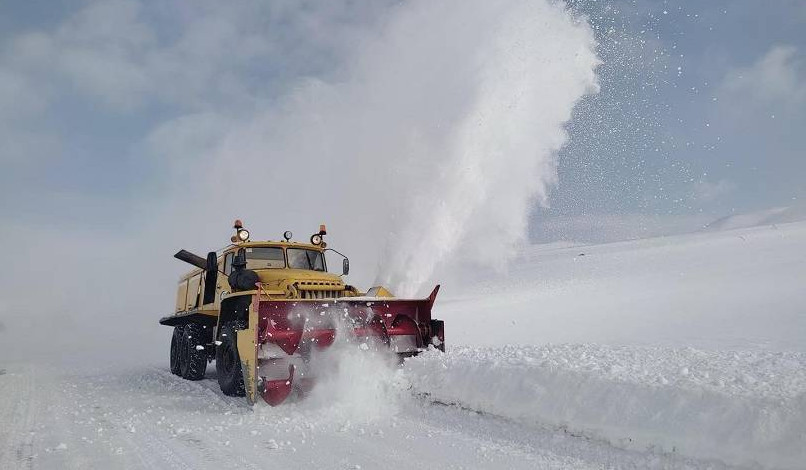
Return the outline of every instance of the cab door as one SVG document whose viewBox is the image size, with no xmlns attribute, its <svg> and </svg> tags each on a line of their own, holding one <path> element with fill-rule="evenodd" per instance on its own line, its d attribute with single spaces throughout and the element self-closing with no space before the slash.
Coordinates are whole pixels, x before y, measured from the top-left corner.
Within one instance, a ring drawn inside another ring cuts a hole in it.
<svg viewBox="0 0 806 470">
<path fill-rule="evenodd" d="M 223 255 L 223 262 L 219 263 L 220 268 L 219 275 L 217 279 L 216 294 L 216 308 L 220 310 L 221 297 L 224 293 L 228 293 L 230 289 L 228 281 L 228 277 L 232 270 L 232 262 L 234 258 L 234 252 L 230 252 Z"/>
</svg>

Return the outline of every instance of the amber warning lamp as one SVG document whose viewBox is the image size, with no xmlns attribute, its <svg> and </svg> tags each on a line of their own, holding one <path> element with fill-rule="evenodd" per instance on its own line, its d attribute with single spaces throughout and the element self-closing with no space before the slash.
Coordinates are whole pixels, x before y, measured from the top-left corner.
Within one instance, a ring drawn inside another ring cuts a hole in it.
<svg viewBox="0 0 806 470">
<path fill-rule="evenodd" d="M 250 236 L 249 231 L 243 228 L 243 224 L 240 219 L 236 219 L 232 227 L 237 231 L 231 238 L 232 243 L 244 242 L 248 241 Z"/>
<path fill-rule="evenodd" d="M 326 227 L 323 223 L 320 227 L 319 232 L 312 235 L 310 239 L 311 244 L 324 247 L 325 245 L 322 237 L 327 234 Z"/>
</svg>

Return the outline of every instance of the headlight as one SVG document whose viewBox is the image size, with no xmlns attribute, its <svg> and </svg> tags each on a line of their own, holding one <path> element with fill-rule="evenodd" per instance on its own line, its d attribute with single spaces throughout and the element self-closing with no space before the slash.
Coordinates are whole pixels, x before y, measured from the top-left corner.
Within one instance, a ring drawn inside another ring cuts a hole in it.
<svg viewBox="0 0 806 470">
<path fill-rule="evenodd" d="M 240 229 L 237 234 L 240 241 L 244 242 L 248 241 L 250 235 L 248 230 L 244 229 Z"/>
<path fill-rule="evenodd" d="M 310 240 L 313 245 L 319 245 L 322 243 L 322 239 L 321 235 L 317 234 L 313 234 L 315 235 L 312 235 Z"/>
</svg>

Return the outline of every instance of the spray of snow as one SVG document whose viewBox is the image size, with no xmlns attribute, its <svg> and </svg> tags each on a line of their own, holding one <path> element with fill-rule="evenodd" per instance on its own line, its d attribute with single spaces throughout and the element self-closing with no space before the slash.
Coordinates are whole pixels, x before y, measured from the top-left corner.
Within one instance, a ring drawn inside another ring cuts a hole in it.
<svg viewBox="0 0 806 470">
<path fill-rule="evenodd" d="M 498 267 L 508 260 L 516 246 L 525 237 L 529 207 L 534 200 L 545 204 L 549 186 L 556 181 L 555 156 L 567 139 L 562 125 L 570 118 L 573 106 L 583 95 L 596 89 L 594 70 L 597 60 L 593 52 L 593 41 L 588 25 L 571 17 L 561 3 L 539 2 L 482 2 L 476 12 L 484 21 L 472 34 L 477 35 L 478 47 L 469 51 L 467 59 L 473 66 L 463 112 L 446 117 L 447 132 L 422 155 L 418 167 L 428 170 L 417 176 L 408 204 L 392 238 L 381 278 L 403 296 L 415 295 L 430 277 L 437 266 L 447 260 L 459 245 L 468 248 L 478 262 Z"/>
<path fill-rule="evenodd" d="M 452 256 L 457 246 L 467 247 L 474 263 L 502 265 L 525 235 L 530 205 L 546 202 L 549 188 L 556 182 L 556 153 L 567 142 L 564 127 L 577 100 L 597 89 L 595 43 L 588 22 L 568 12 L 564 3 L 545 0 L 477 0 L 437 2 L 418 0 L 399 4 L 382 21 L 365 32 L 366 37 L 338 74 L 302 80 L 285 98 L 229 127 L 219 144 L 197 167 L 183 169 L 182 178 L 196 179 L 192 172 L 198 171 L 205 192 L 189 194 L 170 215 L 197 220 L 220 214 L 218 226 L 229 226 L 234 203 L 254 234 L 270 238 L 288 228 L 307 237 L 323 221 L 329 225 L 328 243 L 350 256 L 355 268 L 349 282 L 364 287 L 374 282 L 389 286 L 399 296 L 419 295 L 435 269 L 468 259 Z"/>
<path fill-rule="evenodd" d="M 358 424 L 391 417 L 397 412 L 400 398 L 400 390 L 397 385 L 400 379 L 396 366 L 396 356 L 385 347 L 363 338 L 356 338 L 351 333 L 352 325 L 339 322 L 335 343 L 311 359 L 312 369 L 316 378 L 316 385 L 311 394 L 302 404 L 303 408 L 321 410 L 324 418 L 341 422 L 345 425 Z"/>
</svg>

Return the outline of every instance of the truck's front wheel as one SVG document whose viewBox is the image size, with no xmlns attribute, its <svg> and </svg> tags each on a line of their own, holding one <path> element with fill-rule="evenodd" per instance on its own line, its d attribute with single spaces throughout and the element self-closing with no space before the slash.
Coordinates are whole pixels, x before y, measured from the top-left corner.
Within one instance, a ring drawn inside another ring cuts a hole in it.
<svg viewBox="0 0 806 470">
<path fill-rule="evenodd" d="M 185 325 L 183 337 L 184 341 L 183 347 L 180 350 L 180 364 L 181 376 L 188 380 L 200 380 L 204 378 L 207 361 L 207 356 L 204 349 L 207 337 L 206 330 L 203 325 L 195 323 L 189 323 Z"/>
<path fill-rule="evenodd" d="M 183 334 L 184 326 L 175 326 L 173 332 L 170 348 L 170 370 L 175 375 L 181 375 L 181 369 L 180 352 L 183 345 Z"/>
<path fill-rule="evenodd" d="M 219 386 L 224 394 L 230 396 L 245 396 L 245 391 L 240 359 L 237 348 L 237 331 L 246 328 L 246 325 L 241 321 L 226 322 L 222 327 L 220 341 L 216 349 L 216 368 Z"/>
</svg>

